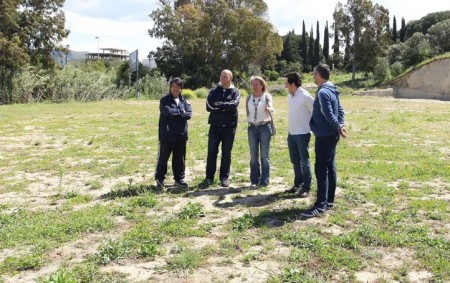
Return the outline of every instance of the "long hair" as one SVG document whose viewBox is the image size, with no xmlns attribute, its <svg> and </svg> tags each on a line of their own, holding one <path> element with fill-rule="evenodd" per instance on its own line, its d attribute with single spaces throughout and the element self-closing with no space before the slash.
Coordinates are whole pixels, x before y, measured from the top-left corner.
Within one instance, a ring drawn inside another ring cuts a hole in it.
<svg viewBox="0 0 450 283">
<path fill-rule="evenodd" d="M 250 79 L 250 85 L 253 81 L 257 80 L 261 83 L 263 87 L 262 90 L 264 94 L 266 92 L 268 88 L 268 84 L 267 83 L 262 77 L 258 76 L 252 76 Z"/>
</svg>

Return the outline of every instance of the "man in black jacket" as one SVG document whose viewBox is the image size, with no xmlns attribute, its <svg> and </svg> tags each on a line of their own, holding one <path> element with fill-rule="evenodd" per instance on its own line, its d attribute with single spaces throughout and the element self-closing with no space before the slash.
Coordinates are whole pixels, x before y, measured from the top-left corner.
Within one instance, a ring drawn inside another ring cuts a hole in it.
<svg viewBox="0 0 450 283">
<path fill-rule="evenodd" d="M 187 188 L 188 186 L 184 180 L 185 176 L 185 167 L 186 145 L 188 138 L 188 126 L 187 121 L 192 117 L 192 108 L 190 103 L 181 95 L 182 89 L 182 79 L 175 77 L 170 82 L 170 90 L 169 94 L 161 98 L 160 103 L 159 134 L 159 143 L 158 160 L 155 175 L 158 189 L 163 189 L 165 176 L 167 172 L 167 163 L 170 156 L 173 152 L 172 161 L 172 168 L 176 186 Z"/>
<path fill-rule="evenodd" d="M 208 151 L 206 171 L 206 178 L 202 186 L 206 187 L 212 184 L 216 170 L 216 164 L 219 144 L 222 143 L 222 153 L 219 178 L 222 187 L 229 187 L 229 180 L 231 160 L 231 154 L 235 136 L 238 118 L 238 108 L 240 97 L 240 92 L 232 83 L 233 76 L 231 71 L 224 69 L 220 75 L 220 82 L 215 88 L 211 89 L 208 95 L 206 103 L 206 110 L 210 113 L 208 121 L 210 125 L 208 143 Z"/>
</svg>

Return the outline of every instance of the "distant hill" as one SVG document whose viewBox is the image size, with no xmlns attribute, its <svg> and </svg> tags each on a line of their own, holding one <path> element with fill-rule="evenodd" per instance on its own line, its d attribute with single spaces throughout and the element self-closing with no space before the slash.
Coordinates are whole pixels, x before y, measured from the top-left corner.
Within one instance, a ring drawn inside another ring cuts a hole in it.
<svg viewBox="0 0 450 283">
<path fill-rule="evenodd" d="M 90 52 L 84 51 L 73 51 L 71 49 L 67 55 L 67 61 L 78 61 L 85 60 L 85 55 Z"/>
</svg>

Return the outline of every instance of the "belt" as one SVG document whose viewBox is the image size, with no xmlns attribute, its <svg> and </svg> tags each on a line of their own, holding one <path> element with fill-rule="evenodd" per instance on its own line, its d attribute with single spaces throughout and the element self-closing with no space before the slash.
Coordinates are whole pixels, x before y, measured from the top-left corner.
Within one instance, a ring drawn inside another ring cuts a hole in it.
<svg viewBox="0 0 450 283">
<path fill-rule="evenodd" d="M 263 121 L 261 122 L 253 123 L 249 122 L 249 126 L 254 126 L 259 127 L 257 126 L 262 126 L 266 125 L 270 123 L 270 121 Z"/>
</svg>

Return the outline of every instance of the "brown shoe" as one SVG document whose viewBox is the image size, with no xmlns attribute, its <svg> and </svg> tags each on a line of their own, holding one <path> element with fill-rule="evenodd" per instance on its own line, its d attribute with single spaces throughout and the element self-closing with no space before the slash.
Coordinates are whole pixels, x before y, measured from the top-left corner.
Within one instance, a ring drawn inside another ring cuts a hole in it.
<svg viewBox="0 0 450 283">
<path fill-rule="evenodd" d="M 300 198 L 305 198 L 309 196 L 309 191 L 306 191 L 302 190 L 298 192 L 297 196 Z"/>
</svg>

